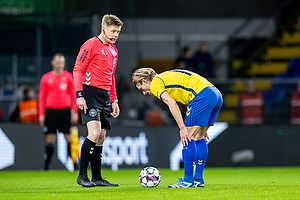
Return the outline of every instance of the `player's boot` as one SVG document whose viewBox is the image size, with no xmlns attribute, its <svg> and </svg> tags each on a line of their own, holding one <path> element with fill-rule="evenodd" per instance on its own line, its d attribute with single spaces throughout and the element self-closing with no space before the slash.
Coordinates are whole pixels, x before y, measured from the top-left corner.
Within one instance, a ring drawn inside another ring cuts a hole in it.
<svg viewBox="0 0 300 200">
<path fill-rule="evenodd" d="M 194 183 L 193 187 L 204 187 L 204 180 L 202 179 L 198 180 L 194 180 Z"/>
<path fill-rule="evenodd" d="M 193 182 L 189 183 L 190 182 L 185 182 L 184 180 L 180 178 L 178 182 L 178 183 L 171 185 L 168 186 L 168 188 L 184 188 L 193 187 L 194 183 Z"/>
<path fill-rule="evenodd" d="M 114 187 L 119 186 L 119 184 L 115 184 L 111 183 L 104 179 L 99 180 L 93 179 L 92 178 L 92 182 L 93 182 L 95 186 L 101 186 Z"/>
<path fill-rule="evenodd" d="M 78 184 L 83 186 L 84 187 L 95 187 L 95 184 L 89 180 L 90 179 L 86 176 L 88 175 L 78 175 L 77 182 Z"/>
</svg>

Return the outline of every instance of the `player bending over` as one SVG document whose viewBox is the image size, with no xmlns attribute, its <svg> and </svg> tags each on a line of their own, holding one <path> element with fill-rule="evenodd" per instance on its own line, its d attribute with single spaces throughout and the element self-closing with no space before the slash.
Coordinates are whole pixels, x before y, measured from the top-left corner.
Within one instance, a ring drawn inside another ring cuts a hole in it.
<svg viewBox="0 0 300 200">
<path fill-rule="evenodd" d="M 151 68 L 141 68 L 136 70 L 132 75 L 132 83 L 145 95 L 151 95 L 151 94 L 160 99 L 168 105 L 169 109 L 175 120 L 180 130 L 180 136 L 183 146 L 182 153 L 182 157 L 184 165 L 184 179 L 179 179 L 179 183 L 167 186 L 171 188 L 204 187 L 203 171 L 208 153 L 206 139 L 208 139 L 207 132 L 208 128 L 213 125 L 220 110 L 223 103 L 223 99 L 219 90 L 211 83 L 206 79 L 197 74 L 187 70 L 171 70 L 158 74 Z M 181 103 L 187 107 L 185 122 L 184 121 L 177 103 L 175 102 Z M 196 164 L 196 169 L 194 174 L 194 169 L 193 164 Z"/>
</svg>

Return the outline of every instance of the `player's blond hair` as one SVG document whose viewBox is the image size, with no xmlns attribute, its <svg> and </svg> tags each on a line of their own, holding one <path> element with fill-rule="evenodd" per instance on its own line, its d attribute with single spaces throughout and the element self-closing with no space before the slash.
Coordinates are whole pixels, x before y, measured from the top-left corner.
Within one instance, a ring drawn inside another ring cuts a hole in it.
<svg viewBox="0 0 300 200">
<path fill-rule="evenodd" d="M 142 68 L 136 69 L 132 75 L 132 83 L 135 85 L 142 82 L 142 79 L 146 79 L 150 81 L 152 81 L 153 77 L 157 75 L 157 73 L 152 68 L 148 68 L 149 67 L 145 68 Z"/>
<path fill-rule="evenodd" d="M 103 16 L 102 21 L 102 26 L 121 26 L 119 27 L 123 26 L 123 22 L 115 15 L 109 14 L 107 14 Z"/>
</svg>

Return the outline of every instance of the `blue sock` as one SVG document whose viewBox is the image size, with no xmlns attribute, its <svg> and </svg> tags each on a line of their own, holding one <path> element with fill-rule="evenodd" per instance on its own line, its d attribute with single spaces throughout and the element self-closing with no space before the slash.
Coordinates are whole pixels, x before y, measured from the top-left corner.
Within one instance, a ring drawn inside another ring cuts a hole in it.
<svg viewBox="0 0 300 200">
<path fill-rule="evenodd" d="M 197 153 L 196 160 L 197 158 L 196 164 L 196 168 L 195 172 L 194 179 L 197 180 L 203 179 L 203 172 L 205 164 L 208 154 L 208 148 L 205 139 L 202 139 L 195 142 L 196 144 Z"/>
<path fill-rule="evenodd" d="M 193 182 L 193 175 L 194 169 L 193 164 L 195 163 L 196 159 L 196 148 L 195 141 L 193 140 L 190 141 L 192 142 L 188 142 L 188 145 L 183 146 L 182 153 L 182 157 L 184 165 L 184 181 L 187 182 Z"/>
</svg>

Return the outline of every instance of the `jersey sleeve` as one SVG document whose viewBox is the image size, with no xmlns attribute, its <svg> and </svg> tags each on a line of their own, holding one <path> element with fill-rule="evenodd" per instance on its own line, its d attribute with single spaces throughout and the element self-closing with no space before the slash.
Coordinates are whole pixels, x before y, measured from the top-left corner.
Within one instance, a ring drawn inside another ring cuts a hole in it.
<svg viewBox="0 0 300 200">
<path fill-rule="evenodd" d="M 90 61 L 92 57 L 92 51 L 91 51 L 93 44 L 92 40 L 89 40 L 85 42 L 81 47 L 75 62 L 75 65 L 73 69 L 73 74 L 75 91 L 82 91 L 83 89 L 82 82 L 83 82 L 82 78 Z"/>
<path fill-rule="evenodd" d="M 40 117 L 46 116 L 45 115 L 45 109 L 46 101 L 47 87 L 45 77 L 44 75 L 41 79 L 40 84 L 38 98 L 38 112 Z"/>
<path fill-rule="evenodd" d="M 112 84 L 110 92 L 110 99 L 112 103 L 114 101 L 117 100 L 116 87 L 115 79 L 115 75 L 113 74 L 112 80 Z"/>
<path fill-rule="evenodd" d="M 117 63 L 117 57 L 116 57 L 113 65 L 114 65 L 113 67 L 114 71 L 112 75 L 112 83 L 110 91 L 110 99 L 112 103 L 114 101 L 117 100 L 116 86 L 115 75 Z M 114 48 L 117 53 L 117 49 L 115 46 Z"/>
<path fill-rule="evenodd" d="M 152 81 L 151 80 L 150 90 L 153 95 L 159 99 L 161 99 L 161 94 L 166 91 L 166 90 L 163 80 L 159 77 L 154 77 Z"/>
</svg>

